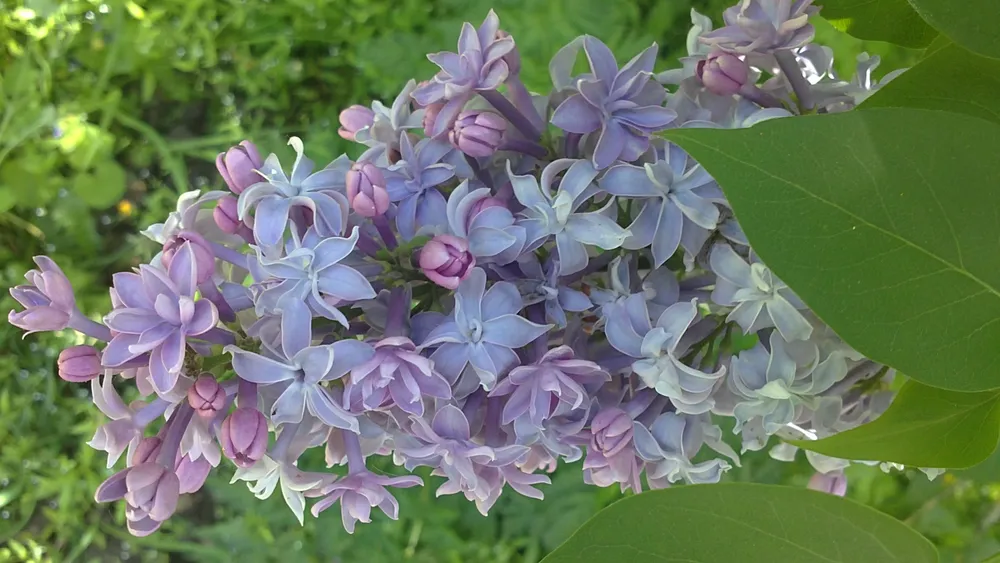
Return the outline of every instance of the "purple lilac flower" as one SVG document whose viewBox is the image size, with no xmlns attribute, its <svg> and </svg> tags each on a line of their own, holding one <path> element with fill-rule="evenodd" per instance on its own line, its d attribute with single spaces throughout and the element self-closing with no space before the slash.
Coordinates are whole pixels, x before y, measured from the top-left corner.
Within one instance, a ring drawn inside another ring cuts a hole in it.
<svg viewBox="0 0 1000 563">
<path fill-rule="evenodd" d="M 671 257 L 684 240 L 702 241 L 708 232 L 716 228 L 721 215 L 714 202 L 722 200 L 722 194 L 716 183 L 701 166 L 691 160 L 685 152 L 676 145 L 669 144 L 661 160 L 642 166 L 619 164 L 609 169 L 599 181 L 601 189 L 616 196 L 638 198 L 644 203 L 629 228 L 631 236 L 623 242 L 623 247 L 634 250 L 651 247 L 655 266 L 659 267 Z M 701 243 L 694 248 L 684 247 L 690 252 L 700 251 Z M 706 232 L 700 236 L 698 230 Z"/>
<path fill-rule="evenodd" d="M 586 36 L 582 42 L 592 74 L 578 79 L 574 87 L 577 92 L 561 103 L 550 120 L 554 125 L 570 133 L 585 134 L 600 130 L 593 157 L 594 166 L 598 169 L 605 169 L 617 160 L 630 161 L 635 160 L 648 149 L 651 133 L 665 128 L 677 116 L 674 112 L 661 106 L 666 97 L 666 90 L 650 78 L 658 49 L 654 43 L 619 70 L 615 57 L 604 43 L 594 37 Z"/>
<path fill-rule="evenodd" d="M 410 339 L 402 336 L 385 337 L 374 345 L 375 355 L 366 362 L 351 369 L 350 381 L 344 387 L 344 407 L 357 412 L 359 406 L 368 411 L 395 406 L 409 414 L 422 417 L 424 410 L 424 397 L 430 398 L 447 399 L 451 398 L 451 389 L 447 381 L 435 371 L 432 361 L 417 352 L 416 347 Z"/>
<path fill-rule="evenodd" d="M 354 251 L 360 233 L 356 226 L 347 238 L 332 236 L 323 238 L 314 228 L 309 229 L 301 239 L 294 234 L 287 239 L 283 256 L 270 257 L 262 247 L 257 248 L 258 261 L 250 264 L 255 277 L 260 283 L 260 291 L 255 300 L 257 315 L 276 314 L 281 316 L 281 334 L 308 330 L 312 316 L 316 315 L 337 321 L 347 328 L 349 322 L 338 309 L 337 304 L 373 298 L 376 294 L 367 278 L 353 267 L 346 265 L 349 255 Z"/>
<path fill-rule="evenodd" d="M 517 200 L 525 207 L 518 224 L 526 229 L 526 251 L 536 249 L 551 236 L 555 237 L 560 264 L 560 275 L 572 274 L 585 268 L 588 262 L 586 245 L 593 245 L 608 251 L 617 248 L 629 237 L 629 231 L 620 227 L 609 214 L 614 208 L 614 200 L 610 198 L 602 209 L 592 212 L 576 212 L 580 207 L 598 191 L 594 181 L 599 172 L 586 160 L 560 159 L 550 164 L 542 171 L 540 180 L 533 176 L 513 174 L 508 161 L 508 172 Z M 557 189 L 553 195 L 553 186 L 556 176 L 564 172 Z"/>
<path fill-rule="evenodd" d="M 546 320 L 561 328 L 567 325 L 567 311 L 577 313 L 589 310 L 594 305 L 587 294 L 559 282 L 560 265 L 557 257 L 551 256 L 543 266 L 533 254 L 527 254 L 517 262 L 522 275 L 509 280 L 516 284 L 522 296 L 526 307 L 538 303 L 544 303 Z"/>
<path fill-rule="evenodd" d="M 841 470 L 828 473 L 823 473 L 817 472 L 811 477 L 807 486 L 810 489 L 842 497 L 846 494 L 847 488 L 847 478 Z"/>
<path fill-rule="evenodd" d="M 355 134 L 355 140 L 372 148 L 374 155 L 378 155 L 380 165 L 388 165 L 394 162 L 399 157 L 400 149 L 399 142 L 402 136 L 406 131 L 422 127 L 425 113 L 423 109 L 414 111 L 412 107 L 413 100 L 411 94 L 416 88 L 416 82 L 410 79 L 393 102 L 390 108 L 386 108 L 380 101 L 372 101 L 373 121 L 370 127 L 359 129 Z"/>
<path fill-rule="evenodd" d="M 111 469 L 127 448 L 127 459 L 131 459 L 134 452 L 142 440 L 144 428 L 164 414 L 170 403 L 158 398 L 149 403 L 139 401 L 127 406 L 114 387 L 112 375 L 105 375 L 104 377 L 91 380 L 91 391 L 95 405 L 111 421 L 98 427 L 88 445 L 97 450 L 108 453 L 107 467 Z"/>
<path fill-rule="evenodd" d="M 813 0 L 741 0 L 738 4 L 725 10 L 723 16 L 726 26 L 704 34 L 700 37 L 703 43 L 717 46 L 728 51 L 744 54 L 755 52 L 764 53 L 801 47 L 813 39 L 815 32 L 814 27 L 808 23 L 808 18 L 819 11 L 818 7 L 812 6 Z"/>
<path fill-rule="evenodd" d="M 8 323 L 30 333 L 44 331 L 56 331 L 71 327 L 96 338 L 107 340 L 109 336 L 106 328 L 90 321 L 78 311 L 73 290 L 71 284 L 57 264 L 46 256 L 37 256 L 33 259 L 40 269 L 27 271 L 24 278 L 30 283 L 10 288 L 10 294 L 26 309 L 20 312 L 10 311 L 8 315 Z"/>
<path fill-rule="evenodd" d="M 422 343 L 422 347 L 437 347 L 430 357 L 441 374 L 454 383 L 469 365 L 486 390 L 492 389 L 499 377 L 519 362 L 515 349 L 526 345 L 549 330 L 552 326 L 533 323 L 517 314 L 522 309 L 522 300 L 515 286 L 506 282 L 497 282 L 486 291 L 486 274 L 481 268 L 475 268 L 456 290 L 454 316 L 436 327 Z"/>
<path fill-rule="evenodd" d="M 489 188 L 483 187 L 473 188 L 472 182 L 464 181 L 449 195 L 446 211 L 450 232 L 460 238 L 468 240 L 469 250 L 479 264 L 494 263 L 501 265 L 510 263 L 520 255 L 525 244 L 526 233 L 524 228 L 516 224 L 514 216 L 501 201 L 493 197 Z"/>
<path fill-rule="evenodd" d="M 358 432 L 358 423 L 354 415 L 345 410 L 321 383 L 341 378 L 352 369 L 370 360 L 375 355 L 371 345 L 357 340 L 341 340 L 332 344 L 310 346 L 311 332 L 295 330 L 288 334 L 283 332 L 280 353 L 271 357 L 242 350 L 232 346 L 226 347 L 226 351 L 232 355 L 233 368 L 241 379 L 261 385 L 274 386 L 278 395 L 273 405 L 270 419 L 273 424 L 302 422 L 306 411 L 327 425 Z"/>
<path fill-rule="evenodd" d="M 412 239 L 420 227 L 439 225 L 446 223 L 446 199 L 436 187 L 455 177 L 455 167 L 441 160 L 454 149 L 447 143 L 430 139 L 422 139 L 414 146 L 408 135 L 404 133 L 400 137 L 401 160 L 390 166 L 385 175 L 387 188 L 391 201 L 399 203 L 395 222 L 400 234 L 406 241 Z"/>
<path fill-rule="evenodd" d="M 598 412 L 591 423 L 591 437 L 586 457 L 583 464 L 585 482 L 604 487 L 619 483 L 623 492 L 630 488 L 637 493 L 642 492 L 639 480 L 641 460 L 637 458 L 633 438 L 633 419 L 626 411 L 616 408 L 609 408 Z"/>
<path fill-rule="evenodd" d="M 353 473 L 328 485 L 324 486 L 315 493 L 309 492 L 308 496 L 325 496 L 310 509 L 315 517 L 338 501 L 341 506 L 342 521 L 346 531 L 353 534 L 356 522 L 371 523 L 371 509 L 377 507 L 392 520 L 398 519 L 398 503 L 385 487 L 406 488 L 423 485 L 422 479 L 415 476 L 392 477 L 377 475 L 367 471 Z"/>
<path fill-rule="evenodd" d="M 312 212 L 312 224 L 321 236 L 340 236 L 346 227 L 349 206 L 344 193 L 347 172 L 351 162 L 344 156 L 333 161 L 326 168 L 314 173 L 314 162 L 304 156 L 304 146 L 299 138 L 293 137 L 288 141 L 297 154 L 290 176 L 286 176 L 276 155 L 270 154 L 260 170 L 262 181 L 248 188 L 239 195 L 239 216 L 242 221 L 254 210 L 253 233 L 257 243 L 264 246 L 279 245 L 288 226 L 292 208 L 301 208 Z"/>
<path fill-rule="evenodd" d="M 467 21 L 463 26 L 458 42 L 458 53 L 442 52 L 429 55 L 427 59 L 442 68 L 428 84 L 417 88 L 411 95 L 422 106 L 445 101 L 428 133 L 429 137 L 437 137 L 447 131 L 474 93 L 494 90 L 508 78 L 509 70 L 504 57 L 514 49 L 514 40 L 509 37 L 498 37 L 499 19 L 492 9 L 478 30 Z"/>
<path fill-rule="evenodd" d="M 207 333 L 215 329 L 219 319 L 215 305 L 207 299 L 194 300 L 197 289 L 198 267 L 191 243 L 185 243 L 177 252 L 168 271 L 164 272 L 146 265 L 140 266 L 138 273 L 120 273 L 114 275 L 113 293 L 121 304 L 105 317 L 105 322 L 115 334 L 103 353 L 102 363 L 109 367 L 117 367 L 148 354 L 148 364 L 154 387 L 158 393 L 168 393 L 176 385 L 183 366 L 188 338 L 207 337 Z"/>
<path fill-rule="evenodd" d="M 591 392 L 610 379 L 610 375 L 594 362 L 576 358 L 572 348 L 564 345 L 549 350 L 536 363 L 517 367 L 490 392 L 490 396 L 509 396 L 503 410 L 501 423 L 510 424 L 525 415 L 532 425 L 540 427 L 550 417 L 564 415 L 571 411 L 586 407 L 591 398 Z"/>
</svg>

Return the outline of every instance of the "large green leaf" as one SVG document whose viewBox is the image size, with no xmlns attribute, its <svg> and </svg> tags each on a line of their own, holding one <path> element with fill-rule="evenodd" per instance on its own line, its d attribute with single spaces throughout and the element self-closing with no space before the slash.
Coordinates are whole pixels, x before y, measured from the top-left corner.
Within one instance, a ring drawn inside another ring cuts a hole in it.
<svg viewBox="0 0 1000 563">
<path fill-rule="evenodd" d="M 644 493 L 615 503 L 592 518 L 561 546 L 544 559 L 542 563 L 616 563 L 626 561 L 705 563 L 739 562 L 852 563 L 929 563 L 938 561 L 937 553 L 931 544 L 919 534 L 893 518 L 855 502 L 811 490 L 760 484 L 718 484 L 685 486 Z"/>
<path fill-rule="evenodd" d="M 1000 58 L 1000 33 L 996 32 L 1000 24 L 1000 3 L 995 0 L 909 0 L 909 2 L 925 21 L 955 42 L 971 50 L 990 57 Z"/>
<path fill-rule="evenodd" d="M 922 19 L 906 0 L 821 0 L 818 4 L 822 6 L 821 15 L 837 28 L 859 39 L 885 41 L 907 47 L 918 48 L 927 46 L 939 34 Z"/>
<path fill-rule="evenodd" d="M 1000 483 L 1000 447 L 998 447 L 991 455 L 980 463 L 972 467 L 955 472 L 956 476 L 961 478 L 971 480 L 983 484 L 991 484 Z"/>
<path fill-rule="evenodd" d="M 927 384 L 959 391 L 976 391 L 1000 387 L 997 345 L 1000 339 L 1000 182 L 994 166 L 1000 143 L 1000 126 L 965 115 L 920 109 L 878 108 L 872 110 L 772 120 L 744 130 L 676 129 L 666 135 L 691 153 L 720 183 L 755 251 L 821 318 L 858 351 Z"/>
<path fill-rule="evenodd" d="M 1000 123 L 1000 65 L 1000 60 L 979 56 L 954 44 L 949 44 L 933 52 L 915 66 L 885 85 L 861 105 L 862 109 L 877 107 L 910 107 L 959 112 Z"/>
<path fill-rule="evenodd" d="M 967 468 L 985 460 L 994 450 L 1000 437 L 1000 391 L 969 393 L 944 390 L 909 381 L 904 385 L 888 410 L 873 422 L 817 441 L 794 441 L 795 445 L 830 456 L 847 459 L 889 461 L 913 466 L 941 468 Z"/>
</svg>

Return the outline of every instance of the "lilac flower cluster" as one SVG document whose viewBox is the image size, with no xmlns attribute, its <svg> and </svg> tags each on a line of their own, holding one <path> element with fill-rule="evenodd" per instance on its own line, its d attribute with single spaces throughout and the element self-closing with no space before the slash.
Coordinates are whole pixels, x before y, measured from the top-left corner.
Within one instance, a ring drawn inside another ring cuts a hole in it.
<svg viewBox="0 0 1000 563">
<path fill-rule="evenodd" d="M 869 77 L 877 58 L 859 60 L 859 77 L 843 82 L 832 72 L 831 50 L 812 44 L 811 0 L 744 0 L 726 12 L 722 29 L 696 11 L 682 67 L 654 75 L 655 44 L 622 65 L 598 38 L 582 36 L 559 51 L 549 65 L 555 87 L 546 95 L 533 94 L 521 81 L 518 47 L 492 11 L 480 26 L 463 25 L 456 50 L 428 56 L 441 70 L 424 82 L 410 81 L 391 105 L 353 106 L 342 112 L 340 135 L 366 147 L 357 161 L 343 155 L 318 171 L 297 137 L 288 141 L 297 154 L 290 171 L 246 141 L 219 156 L 216 164 L 228 190 L 185 194 L 166 221 L 144 232 L 163 247 L 153 262 L 113 276 L 112 309 L 99 323 L 78 311 L 69 282 L 56 264 L 44 256 L 12 294 L 25 308 L 8 319 L 28 332 L 76 329 L 91 343 L 66 349 L 59 357 L 59 376 L 70 382 L 91 382 L 94 403 L 109 418 L 89 444 L 107 453 L 109 468 L 126 452 L 126 467 L 109 478 L 95 494 L 100 503 L 124 499 L 130 532 L 150 534 L 174 513 L 180 495 L 196 491 L 225 456 L 257 497 L 266 498 L 277 488 L 300 522 L 310 498 L 314 516 L 338 503 L 346 530 L 370 520 L 373 507 L 396 519 L 399 506 L 389 489 L 422 485 L 420 477 L 376 475 L 367 465 L 371 456 L 387 456 L 407 471 L 423 466 L 442 479 L 437 494 L 464 494 L 484 515 L 506 488 L 536 499 L 559 463 L 582 460 L 586 482 L 634 490 L 716 481 L 740 460 L 716 423 L 728 418 L 745 451 L 763 449 L 772 436 L 814 439 L 852 428 L 880 414 L 890 402 L 890 370 L 865 358 L 838 339 L 752 251 L 718 185 L 701 166 L 657 134 L 672 127 L 737 128 L 809 112 L 845 112 L 880 86 Z M 818 475 L 813 486 L 843 494 L 843 461 L 809 453 Z M 310 448 L 324 448 L 329 466 L 346 465 L 343 475 L 299 470 L 296 460 Z M 119 380 L 133 380 L 142 399 L 126 403 L 115 387 Z M 790 460 L 796 449 L 780 442 L 771 455 Z M 589 71 L 572 74 L 581 53 Z"/>
</svg>

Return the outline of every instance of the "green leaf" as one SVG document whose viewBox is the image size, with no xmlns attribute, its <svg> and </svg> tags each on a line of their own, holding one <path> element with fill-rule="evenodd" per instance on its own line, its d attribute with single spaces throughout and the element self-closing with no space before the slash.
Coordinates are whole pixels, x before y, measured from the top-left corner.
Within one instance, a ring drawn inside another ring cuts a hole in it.
<svg viewBox="0 0 1000 563">
<path fill-rule="evenodd" d="M 991 455 L 981 462 L 974 466 L 955 472 L 955 476 L 960 478 L 974 481 L 981 484 L 985 484 L 1000 483 L 1000 446 L 993 451 Z"/>
<path fill-rule="evenodd" d="M 742 563 L 764 562 L 929 563 L 939 561 L 934 547 L 918 533 L 891 517 L 855 502 L 812 490 L 770 485 L 728 484 L 686 486 L 648 492 L 619 501 L 593 517 L 562 545 L 544 559 L 542 563 L 617 563 L 623 561 L 706 563 L 738 561 Z"/>
<path fill-rule="evenodd" d="M 995 0 L 908 0 L 920 16 L 929 24 L 955 42 L 975 52 L 994 58 L 1000 58 L 1000 35 L 996 32 L 1000 24 L 1000 3 Z"/>
<path fill-rule="evenodd" d="M 73 190 L 84 202 L 94 208 L 102 209 L 112 206 L 120 200 L 126 189 L 126 173 L 117 163 L 111 160 L 105 160 L 98 163 L 92 172 L 79 174 L 73 178 Z"/>
<path fill-rule="evenodd" d="M 668 132 L 666 137 L 682 146 L 718 180 L 755 251 L 825 322 L 858 351 L 928 385 L 962 391 L 977 391 L 1000 387 L 1000 367 L 996 362 L 996 344 L 1000 339 L 1000 187 L 994 164 L 1000 143 L 1000 126 L 960 114 L 919 109 L 877 108 L 864 111 L 771 120 L 745 130 L 681 129 Z"/>
<path fill-rule="evenodd" d="M 1000 437 L 1000 391 L 967 393 L 943 390 L 910 381 L 905 384 L 887 411 L 874 421 L 856 428 L 816 441 L 790 441 L 799 447 L 827 455 L 844 459 L 889 461 L 912 466 L 942 468 L 968 468 L 986 459 L 994 450 Z"/>
<path fill-rule="evenodd" d="M 838 29 L 860 39 L 884 41 L 907 47 L 916 48 L 926 47 L 939 34 L 926 23 L 905 0 L 824 0 L 822 4 L 821 15 Z"/>
<path fill-rule="evenodd" d="M 861 105 L 862 109 L 877 107 L 908 107 L 954 111 L 1000 123 L 1000 65 L 1000 60 L 981 57 L 954 44 L 950 44 L 940 48 L 911 68 L 881 88 Z"/>
<path fill-rule="evenodd" d="M 14 207 L 17 203 L 17 193 L 12 189 L 5 186 L 0 186 L 0 213 L 7 211 Z"/>
</svg>

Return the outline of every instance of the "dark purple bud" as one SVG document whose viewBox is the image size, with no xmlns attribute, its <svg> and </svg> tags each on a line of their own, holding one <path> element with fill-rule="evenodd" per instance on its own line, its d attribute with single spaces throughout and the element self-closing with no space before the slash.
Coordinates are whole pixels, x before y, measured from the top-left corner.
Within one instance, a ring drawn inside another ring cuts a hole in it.
<svg viewBox="0 0 1000 563">
<path fill-rule="evenodd" d="M 613 456 L 631 443 L 633 436 L 633 419 L 624 411 L 617 408 L 608 408 L 598 413 L 591 422 L 591 447 L 598 451 L 606 457 Z"/>
<path fill-rule="evenodd" d="M 57 363 L 59 377 L 67 382 L 80 383 L 87 382 L 98 376 L 102 369 L 99 352 L 92 346 L 86 345 L 78 345 L 63 350 L 59 355 Z"/>
<path fill-rule="evenodd" d="M 263 178 L 255 171 L 262 167 L 263 162 L 255 145 L 249 141 L 244 140 L 238 145 L 231 148 L 226 152 L 218 155 L 216 161 L 217 168 L 231 191 L 238 195 L 251 185 L 261 182 Z"/>
<path fill-rule="evenodd" d="M 268 442 L 268 433 L 267 422 L 263 414 L 254 408 L 242 407 L 237 409 L 224 420 L 221 429 L 221 442 L 224 454 L 239 467 L 244 468 L 250 467 L 264 455 Z"/>
<path fill-rule="evenodd" d="M 425 135 L 429 137 L 439 114 L 445 104 L 444 102 L 437 102 L 428 105 L 424 109 L 424 113 L 422 123 Z M 450 127 L 444 129 L 450 129 Z"/>
<path fill-rule="evenodd" d="M 711 53 L 704 61 L 700 61 L 697 66 L 697 75 L 708 90 L 715 94 L 725 96 L 737 94 L 749 81 L 749 65 L 737 56 L 730 53 L 720 51 Z"/>
<path fill-rule="evenodd" d="M 207 418 L 212 418 L 224 407 L 226 396 L 225 390 L 221 387 L 214 376 L 207 372 L 201 374 L 194 383 L 188 390 L 187 395 L 188 401 L 191 406 L 197 415 Z"/>
<path fill-rule="evenodd" d="M 472 157 L 487 157 L 494 154 L 501 144 L 507 125 L 506 120 L 498 114 L 490 111 L 470 111 L 460 113 L 449 134 L 449 142 L 463 152 Z"/>
<path fill-rule="evenodd" d="M 218 228 L 228 234 L 232 234 L 240 236 L 251 243 L 253 242 L 252 231 L 248 225 L 239 219 L 238 210 L 238 200 L 232 196 L 226 196 L 219 199 L 216 207 L 213 211 L 213 217 Z"/>
<path fill-rule="evenodd" d="M 845 475 L 840 471 L 835 471 L 830 473 L 815 473 L 810 480 L 808 484 L 808 488 L 814 490 L 831 494 L 842 497 L 846 494 L 847 486 L 847 480 Z"/>
<path fill-rule="evenodd" d="M 475 266 L 475 258 L 469 251 L 469 247 L 466 240 L 450 235 L 438 235 L 424 245 L 420 252 L 419 259 L 419 266 L 429 280 L 441 286 L 451 290 L 456 289 L 462 280 L 466 278 Z"/>
<path fill-rule="evenodd" d="M 210 244 L 200 235 L 193 231 L 182 231 L 169 238 L 164 244 L 161 256 L 161 262 L 164 268 L 169 270 L 171 264 L 178 251 L 186 244 L 190 244 L 195 262 L 197 284 L 206 282 L 215 274 L 215 259 L 214 252 Z"/>
<path fill-rule="evenodd" d="M 147 463 L 154 462 L 161 451 L 162 441 L 159 437 L 146 437 L 141 440 L 132 455 L 129 466 L 135 466 Z"/>
<path fill-rule="evenodd" d="M 357 104 L 349 107 L 341 112 L 339 116 L 339 121 L 341 125 L 338 131 L 339 135 L 343 138 L 350 141 L 356 141 L 355 136 L 358 131 L 364 128 L 372 126 L 374 121 L 374 112 L 369 108 Z"/>
<path fill-rule="evenodd" d="M 386 190 L 384 176 L 381 170 L 370 162 L 364 161 L 355 163 L 348 172 L 346 176 L 346 182 L 347 196 L 352 208 L 361 216 L 371 218 L 385 214 L 389 207 L 389 196 Z"/>
<path fill-rule="evenodd" d="M 507 65 L 509 73 L 509 76 L 517 76 L 521 69 L 521 59 L 516 45 L 511 51 L 502 57 L 502 59 Z M 499 40 L 512 37 L 509 33 L 503 30 L 498 30 L 495 35 L 496 39 Z"/>
</svg>

